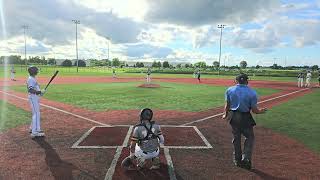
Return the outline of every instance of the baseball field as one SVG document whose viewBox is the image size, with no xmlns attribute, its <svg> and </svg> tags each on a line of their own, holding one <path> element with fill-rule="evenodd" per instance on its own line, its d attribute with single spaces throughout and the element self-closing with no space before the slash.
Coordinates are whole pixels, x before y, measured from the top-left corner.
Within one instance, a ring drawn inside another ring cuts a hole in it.
<svg viewBox="0 0 320 180">
<path fill-rule="evenodd" d="M 255 130 L 255 146 L 253 156 L 253 169 L 249 171 L 234 166 L 232 160 L 232 138 L 231 127 L 225 120 L 221 119 L 224 102 L 224 93 L 228 87 L 234 85 L 234 76 L 203 75 L 200 83 L 189 74 L 152 74 L 152 83 L 158 84 L 159 88 L 143 88 L 139 86 L 145 83 L 145 74 L 139 73 L 129 73 L 117 71 L 117 78 L 112 78 L 112 72 L 87 69 L 83 68 L 79 73 L 62 70 L 54 80 L 41 100 L 41 125 L 46 134 L 46 138 L 39 138 L 32 140 L 28 131 L 31 119 L 31 109 L 27 98 L 26 87 L 27 72 L 23 71 L 17 71 L 17 81 L 11 81 L 2 74 L 0 78 L 0 102 L 1 106 L 0 133 L 1 144 L 0 153 L 0 179 L 163 179 L 320 179 L 320 120 L 320 92 L 314 80 L 313 88 L 298 88 L 294 77 L 252 77 L 248 84 L 259 93 L 259 107 L 268 107 L 268 113 L 261 115 L 255 116 L 257 123 Z M 148 107 L 154 111 L 154 120 L 160 124 L 165 138 L 165 143 L 160 152 L 161 168 L 153 171 L 147 170 L 128 172 L 123 171 L 120 167 L 120 163 L 128 154 L 128 142 L 134 125 L 139 123 L 139 110 Z M 53 73 L 57 69 L 42 70 L 37 79 L 43 88 Z"/>
</svg>

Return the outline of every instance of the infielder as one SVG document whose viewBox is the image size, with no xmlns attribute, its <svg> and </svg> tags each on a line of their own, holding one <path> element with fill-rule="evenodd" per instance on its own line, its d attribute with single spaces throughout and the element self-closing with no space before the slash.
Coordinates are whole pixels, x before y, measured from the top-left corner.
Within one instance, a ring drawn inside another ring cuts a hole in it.
<svg viewBox="0 0 320 180">
<path fill-rule="evenodd" d="M 253 128 L 256 124 L 251 114 L 251 111 L 256 114 L 266 113 L 266 108 L 258 109 L 257 102 L 258 100 L 256 92 L 248 86 L 248 76 L 245 74 L 241 74 L 236 77 L 237 85 L 232 87 L 228 88 L 225 94 L 225 100 L 226 100 L 223 118 L 228 120 L 232 128 L 234 152 L 234 163 L 236 166 L 250 170 L 252 165 L 251 162 L 252 155 L 254 143 L 254 133 Z M 245 136 L 244 148 L 242 152 L 241 145 L 241 135 Z"/>
<path fill-rule="evenodd" d="M 152 163 L 151 169 L 160 169 L 160 157 L 159 159 L 160 144 L 164 145 L 164 137 L 161 132 L 160 126 L 153 121 L 152 120 L 153 114 L 152 109 L 146 108 L 141 111 L 140 116 L 140 124 L 136 125 L 134 128 L 129 149 L 130 151 L 130 156 L 129 156 L 123 160 L 121 165 L 124 169 L 129 170 L 138 170 L 144 167 L 145 161 L 151 159 Z"/>
<path fill-rule="evenodd" d="M 149 67 L 147 71 L 147 82 L 148 84 L 151 83 L 151 68 Z"/>
<path fill-rule="evenodd" d="M 116 78 L 116 73 L 115 69 L 113 69 L 113 73 L 112 77 L 115 78 Z"/>
<path fill-rule="evenodd" d="M 303 86 L 304 82 L 303 84 L 304 80 L 303 74 L 301 71 L 298 75 L 298 87 L 303 87 L 304 85 Z"/>
<path fill-rule="evenodd" d="M 319 73 L 318 78 L 318 82 L 319 84 L 318 84 L 320 88 L 320 72 Z"/>
<path fill-rule="evenodd" d="M 10 72 L 11 76 L 11 80 L 14 81 L 15 81 L 15 76 L 16 70 L 15 72 L 14 66 L 12 66 Z"/>
<path fill-rule="evenodd" d="M 311 71 L 308 71 L 306 77 L 306 82 L 305 87 L 310 87 L 311 85 L 311 80 L 312 76 Z"/>
<path fill-rule="evenodd" d="M 39 71 L 37 67 L 33 66 L 28 68 L 29 75 L 30 75 L 28 79 L 27 80 L 27 84 L 28 98 L 31 106 L 32 112 L 32 119 L 30 127 L 31 131 L 31 138 L 41 137 L 44 136 L 44 132 L 41 130 L 40 121 L 40 106 L 39 101 L 40 97 L 38 96 L 42 96 L 45 94 L 45 90 L 42 90 L 41 92 L 39 84 L 37 82 L 36 78 L 35 78 Z"/>
<path fill-rule="evenodd" d="M 201 75 L 200 70 L 198 70 L 197 74 L 197 78 L 200 83 L 201 81 L 200 77 Z"/>
</svg>

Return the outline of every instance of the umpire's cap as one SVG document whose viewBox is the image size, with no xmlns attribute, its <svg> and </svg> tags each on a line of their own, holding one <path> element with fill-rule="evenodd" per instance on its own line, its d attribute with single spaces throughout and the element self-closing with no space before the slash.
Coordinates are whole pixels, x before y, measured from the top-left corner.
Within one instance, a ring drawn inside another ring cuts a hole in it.
<svg viewBox="0 0 320 180">
<path fill-rule="evenodd" d="M 152 110 L 148 108 L 145 108 L 141 110 L 140 115 L 140 120 L 143 121 L 141 120 L 146 120 L 150 121 L 152 119 L 153 115 L 153 114 Z"/>
<path fill-rule="evenodd" d="M 247 74 L 242 73 L 240 74 L 236 77 L 236 81 L 240 84 L 247 84 L 248 82 L 249 77 L 248 76 Z"/>
<path fill-rule="evenodd" d="M 33 75 L 37 75 L 38 71 L 38 68 L 35 66 L 30 66 L 28 69 L 29 74 L 32 76 Z"/>
</svg>

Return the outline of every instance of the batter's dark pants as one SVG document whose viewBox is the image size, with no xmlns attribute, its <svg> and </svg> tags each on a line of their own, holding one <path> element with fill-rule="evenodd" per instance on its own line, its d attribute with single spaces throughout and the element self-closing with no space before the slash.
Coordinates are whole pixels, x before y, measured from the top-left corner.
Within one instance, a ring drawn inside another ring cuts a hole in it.
<svg viewBox="0 0 320 180">
<path fill-rule="evenodd" d="M 242 160 L 251 160 L 253 150 L 254 142 L 254 135 L 253 126 L 251 126 L 247 128 L 241 128 L 237 126 L 231 124 L 232 128 L 233 140 L 232 142 L 234 146 L 234 159 L 236 162 L 240 162 Z M 245 139 L 243 152 L 242 154 L 241 141 L 241 135 L 244 135 Z"/>
</svg>

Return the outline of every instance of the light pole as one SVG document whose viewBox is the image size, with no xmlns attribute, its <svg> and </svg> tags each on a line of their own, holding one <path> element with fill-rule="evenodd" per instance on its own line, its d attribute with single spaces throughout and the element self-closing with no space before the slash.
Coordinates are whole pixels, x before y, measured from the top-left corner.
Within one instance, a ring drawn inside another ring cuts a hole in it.
<svg viewBox="0 0 320 180">
<path fill-rule="evenodd" d="M 108 40 L 108 45 L 107 43 L 108 47 L 108 59 L 110 62 L 110 55 L 109 57 L 110 49 L 110 44 L 109 44 L 111 40 L 112 39 L 108 37 L 104 37 Z"/>
<path fill-rule="evenodd" d="M 76 26 L 76 54 L 77 64 L 76 62 L 77 66 L 77 73 L 78 71 L 78 61 L 79 63 L 78 58 L 78 50 L 77 37 L 77 25 L 80 24 L 80 20 L 72 20 L 72 22 L 74 22 Z"/>
<path fill-rule="evenodd" d="M 26 29 L 29 29 L 29 26 L 25 25 L 22 26 L 22 27 L 24 31 L 24 41 L 25 47 L 24 51 L 25 57 L 25 63 L 27 69 L 27 64 L 26 51 Z"/>
<path fill-rule="evenodd" d="M 220 37 L 220 47 L 219 58 L 219 62 L 218 75 L 220 75 L 220 71 L 221 57 L 221 49 L 222 35 L 222 29 L 227 25 L 220 24 L 219 26 L 218 24 L 218 28 L 221 30 Z"/>
</svg>

